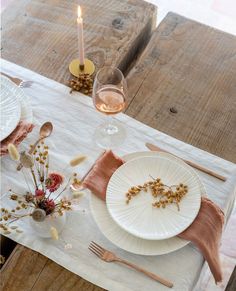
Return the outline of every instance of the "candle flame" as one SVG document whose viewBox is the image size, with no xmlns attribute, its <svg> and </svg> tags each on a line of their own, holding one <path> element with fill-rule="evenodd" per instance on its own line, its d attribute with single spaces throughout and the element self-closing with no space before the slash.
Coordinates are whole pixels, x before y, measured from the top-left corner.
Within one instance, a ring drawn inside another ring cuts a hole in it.
<svg viewBox="0 0 236 291">
<path fill-rule="evenodd" d="M 81 10 L 81 8 L 79 4 L 78 7 L 78 11 L 77 9 L 78 17 L 79 18 L 81 18 L 81 13 L 82 15 Z"/>
</svg>

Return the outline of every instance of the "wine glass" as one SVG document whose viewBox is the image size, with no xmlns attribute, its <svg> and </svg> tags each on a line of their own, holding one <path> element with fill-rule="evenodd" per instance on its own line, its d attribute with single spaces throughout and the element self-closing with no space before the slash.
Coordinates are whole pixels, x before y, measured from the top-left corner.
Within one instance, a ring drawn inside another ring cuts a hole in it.
<svg viewBox="0 0 236 291">
<path fill-rule="evenodd" d="M 93 102 L 96 109 L 107 116 L 107 122 L 103 123 L 96 129 L 95 134 L 95 141 L 100 147 L 105 148 L 111 148 L 122 144 L 124 140 L 126 135 L 124 127 L 116 121 L 113 117 L 116 114 L 123 111 L 125 107 L 125 102 L 127 94 L 127 86 L 126 81 L 122 73 L 118 68 L 105 66 L 97 72 L 94 82 L 93 89 Z"/>
</svg>

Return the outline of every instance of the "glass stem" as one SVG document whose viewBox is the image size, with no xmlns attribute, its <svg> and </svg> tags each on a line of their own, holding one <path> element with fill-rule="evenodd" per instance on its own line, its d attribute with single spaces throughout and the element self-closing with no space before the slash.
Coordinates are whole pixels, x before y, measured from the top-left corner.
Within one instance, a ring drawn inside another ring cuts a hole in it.
<svg viewBox="0 0 236 291">
<path fill-rule="evenodd" d="M 105 130 L 105 131 L 108 135 L 112 135 L 118 132 L 118 128 L 117 127 L 114 123 L 114 119 L 112 115 L 108 115 L 107 118 L 107 124 L 104 130 Z"/>
</svg>

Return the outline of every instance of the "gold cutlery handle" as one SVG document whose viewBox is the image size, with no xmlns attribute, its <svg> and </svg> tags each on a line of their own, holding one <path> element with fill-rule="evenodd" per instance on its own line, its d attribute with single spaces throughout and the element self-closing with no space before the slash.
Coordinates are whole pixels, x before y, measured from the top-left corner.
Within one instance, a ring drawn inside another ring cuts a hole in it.
<svg viewBox="0 0 236 291">
<path fill-rule="evenodd" d="M 151 278 L 168 287 L 171 288 L 173 287 L 173 283 L 169 281 L 164 279 L 157 275 L 142 268 L 134 264 L 122 259 L 118 258 L 115 260 L 126 265 L 140 272 L 145 274 L 147 276 Z"/>
<path fill-rule="evenodd" d="M 10 79 L 12 79 L 12 77 L 5 73 L 1 72 L 1 76 L 2 75 Z"/>
<path fill-rule="evenodd" d="M 208 169 L 195 163 L 188 160 L 182 159 L 183 161 L 192 167 L 199 170 L 220 180 L 225 182 L 227 180 L 226 177 L 223 176 Z M 146 143 L 147 148 L 153 151 L 159 151 L 168 153 L 170 153 L 162 149 L 155 145 L 149 144 L 151 143 Z M 174 156 L 176 155 L 171 154 Z"/>
<path fill-rule="evenodd" d="M 22 81 L 21 79 L 12 77 L 9 75 L 5 73 L 1 72 L 1 76 L 2 75 L 8 78 L 9 79 L 18 86 Z"/>
</svg>

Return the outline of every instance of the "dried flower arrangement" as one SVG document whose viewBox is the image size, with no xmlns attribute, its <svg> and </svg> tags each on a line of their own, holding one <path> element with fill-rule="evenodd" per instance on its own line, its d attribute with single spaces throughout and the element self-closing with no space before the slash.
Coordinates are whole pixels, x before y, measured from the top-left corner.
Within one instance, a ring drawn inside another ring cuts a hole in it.
<svg viewBox="0 0 236 291">
<path fill-rule="evenodd" d="M 77 178 L 77 174 L 73 173 L 63 187 L 65 179 L 63 175 L 57 172 L 49 172 L 49 148 L 42 140 L 36 148 L 31 144 L 31 150 L 33 148 L 32 155 L 28 153 L 24 152 L 19 153 L 16 147 L 12 144 L 8 144 L 8 149 L 11 159 L 21 164 L 24 177 L 28 189 L 25 194 L 20 194 L 10 189 L 9 192 L 9 198 L 16 203 L 16 206 L 11 209 L 1 208 L 0 215 L 0 229 L 3 234 L 10 234 L 13 230 L 17 232 L 23 232 L 17 228 L 19 227 L 11 224 L 22 218 L 31 216 L 33 220 L 39 222 L 44 221 L 48 215 L 57 215 L 62 216 L 65 211 L 72 210 L 72 204 L 75 199 L 64 198 L 60 198 L 61 196 L 72 183 L 80 184 L 80 180 Z M 71 160 L 70 166 L 74 167 L 83 162 L 86 157 L 84 156 L 79 156 Z M 55 229 L 52 231 L 54 240 L 58 236 Z M 33 190 L 30 188 L 33 182 Z"/>
</svg>

